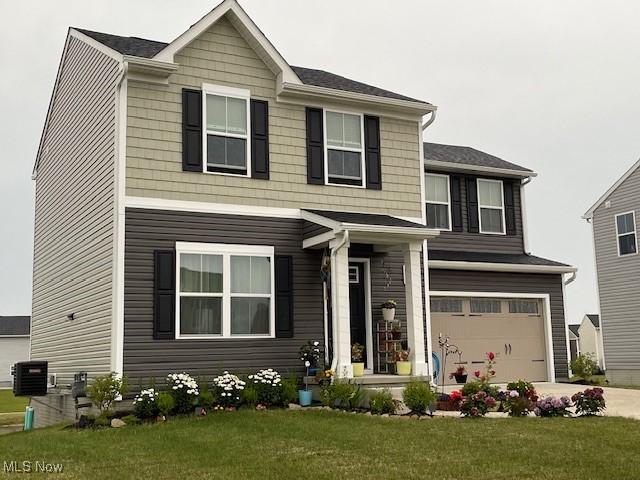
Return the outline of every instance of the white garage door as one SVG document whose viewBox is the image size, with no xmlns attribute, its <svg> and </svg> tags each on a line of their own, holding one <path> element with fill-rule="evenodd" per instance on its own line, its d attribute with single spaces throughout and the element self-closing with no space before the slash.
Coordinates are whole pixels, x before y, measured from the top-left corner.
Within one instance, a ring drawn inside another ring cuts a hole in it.
<svg viewBox="0 0 640 480">
<path fill-rule="evenodd" d="M 487 351 L 497 354 L 495 382 L 504 383 L 512 380 L 523 379 L 531 381 L 547 381 L 547 356 L 546 352 L 543 307 L 540 299 L 512 298 L 508 299 L 471 297 L 473 298 L 431 296 L 432 347 L 442 366 L 441 349 L 438 343 L 439 334 L 450 339 L 450 344 L 456 345 L 462 353 L 461 362 L 466 368 L 470 379 L 476 370 L 482 370 Z M 446 360 L 445 373 L 445 383 L 455 383 L 455 380 L 449 381 L 448 374 L 456 369 L 459 359 L 458 355 L 449 355 Z"/>
</svg>

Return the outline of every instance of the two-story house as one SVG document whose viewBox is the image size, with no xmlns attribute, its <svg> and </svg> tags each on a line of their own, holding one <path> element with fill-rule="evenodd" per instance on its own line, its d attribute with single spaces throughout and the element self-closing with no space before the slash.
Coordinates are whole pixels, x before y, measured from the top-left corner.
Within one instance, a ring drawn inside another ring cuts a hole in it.
<svg viewBox="0 0 640 480">
<path fill-rule="evenodd" d="M 608 381 L 613 384 L 640 384 L 640 259 L 638 255 L 637 216 L 640 209 L 640 159 L 612 185 L 582 217 L 592 224 L 600 312 L 598 331 L 604 353 L 603 365 Z"/>
<path fill-rule="evenodd" d="M 379 331 L 383 322 L 381 302 L 397 299 L 396 317 L 409 350 L 413 376 L 435 376 L 440 372 L 438 333 L 447 336 L 463 350 L 462 360 L 472 371 L 490 349 L 499 353 L 498 379 L 550 380 L 567 376 L 567 341 L 563 302 L 563 275 L 576 269 L 528 254 L 523 187 L 536 173 L 472 149 L 423 143 L 424 117 L 435 111 L 434 105 L 319 70 L 290 66 L 235 0 L 226 0 L 172 42 L 166 43 L 70 28 L 34 169 L 36 192 L 32 359 L 47 359 L 60 384 L 68 384 L 74 373 L 84 369 L 92 376 L 111 371 L 127 375 L 134 385 L 178 371 L 208 376 L 226 369 L 244 373 L 257 368 L 300 369 L 298 350 L 306 340 L 320 340 L 338 376 L 352 377 L 351 344 L 365 344 L 366 374 L 386 372 Z"/>
</svg>

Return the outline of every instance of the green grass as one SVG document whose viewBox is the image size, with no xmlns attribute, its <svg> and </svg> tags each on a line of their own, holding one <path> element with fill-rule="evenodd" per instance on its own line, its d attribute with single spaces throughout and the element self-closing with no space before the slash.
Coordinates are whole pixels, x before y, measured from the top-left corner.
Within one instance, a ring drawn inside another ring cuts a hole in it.
<svg viewBox="0 0 640 480">
<path fill-rule="evenodd" d="M 29 404 L 29 399 L 25 397 L 14 397 L 12 390 L 0 390 L 0 414 L 5 413 L 9 413 L 24 412 L 25 408 Z"/>
<path fill-rule="evenodd" d="M 166 423 L 116 429 L 73 431 L 57 427 L 0 436 L 0 450 L 4 459 L 45 461 L 64 464 L 64 474 L 55 477 L 86 479 L 161 478 L 307 479 L 364 478 L 515 479 L 638 478 L 637 461 L 640 455 L 640 425 L 637 421 L 607 417 L 576 419 L 472 419 L 438 418 L 421 420 L 371 417 L 320 410 L 304 412 L 241 410 L 237 412 L 211 414 L 207 417 L 170 420 Z"/>
</svg>

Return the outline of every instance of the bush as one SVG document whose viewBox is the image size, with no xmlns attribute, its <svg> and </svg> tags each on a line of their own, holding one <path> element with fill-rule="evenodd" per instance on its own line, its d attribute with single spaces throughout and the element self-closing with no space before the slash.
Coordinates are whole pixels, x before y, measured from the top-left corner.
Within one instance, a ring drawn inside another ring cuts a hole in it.
<svg viewBox="0 0 640 480">
<path fill-rule="evenodd" d="M 104 413 L 102 413 L 94 419 L 93 424 L 94 427 L 110 427 L 111 423 L 111 419 Z"/>
<path fill-rule="evenodd" d="M 369 396 L 369 405 L 372 414 L 380 415 L 385 414 L 394 414 L 396 410 L 396 402 L 393 398 L 392 395 L 388 389 L 384 389 L 382 390 L 374 390 Z"/>
<path fill-rule="evenodd" d="M 570 367 L 574 375 L 575 375 L 589 382 L 591 378 L 599 368 L 597 364 L 593 358 L 592 354 L 586 353 L 588 354 L 580 353 L 575 359 L 570 362 Z"/>
<path fill-rule="evenodd" d="M 511 416 L 527 416 L 529 412 L 534 410 L 538 397 L 534 387 L 532 383 L 524 380 L 507 383 L 507 390 L 504 394 L 503 406 L 505 411 Z"/>
<path fill-rule="evenodd" d="M 557 397 L 550 396 L 540 399 L 536 404 L 534 411 L 536 416 L 545 417 L 561 417 L 570 416 L 568 409 L 571 405 L 571 401 L 567 396 Z"/>
<path fill-rule="evenodd" d="M 606 407 L 603 393 L 603 389 L 597 387 L 592 389 L 587 389 L 582 392 L 574 394 L 571 399 L 575 404 L 577 414 L 581 416 L 588 416 L 595 415 L 603 411 Z"/>
<path fill-rule="evenodd" d="M 282 392 L 281 377 L 279 373 L 270 368 L 261 370 L 256 373 L 248 376 L 249 383 L 253 381 L 253 386 L 257 394 L 257 403 L 266 406 L 271 406 L 280 405 L 282 402 Z"/>
<path fill-rule="evenodd" d="M 484 417 L 488 411 L 496 405 L 496 401 L 495 398 L 489 395 L 484 391 L 481 391 L 464 397 L 460 406 L 460 410 L 463 416 L 468 417 Z"/>
<path fill-rule="evenodd" d="M 200 392 L 198 399 L 198 405 L 203 408 L 207 410 L 211 410 L 217 404 L 216 399 L 213 393 L 209 391 Z"/>
<path fill-rule="evenodd" d="M 297 379 L 294 374 L 282 380 L 281 400 L 283 405 L 287 405 L 296 401 L 298 397 L 298 384 Z"/>
<path fill-rule="evenodd" d="M 495 399 L 498 395 L 499 391 L 498 387 L 476 381 L 472 381 L 467 383 L 462 387 L 460 391 L 463 396 L 467 397 L 480 392 L 484 392 Z"/>
<path fill-rule="evenodd" d="M 326 406 L 341 408 L 354 409 L 360 406 L 364 397 L 364 393 L 361 389 L 360 385 L 352 383 L 341 379 L 337 379 L 331 384 L 327 385 L 322 389 L 321 394 L 322 403 Z"/>
<path fill-rule="evenodd" d="M 159 413 L 166 418 L 169 414 L 169 413 L 173 411 L 175 407 L 175 401 L 173 396 L 168 393 L 159 393 L 156 398 L 156 402 L 158 409 Z"/>
<path fill-rule="evenodd" d="M 225 408 L 237 408 L 241 403 L 241 396 L 247 382 L 242 381 L 235 375 L 231 374 L 227 371 L 224 371 L 223 374 L 213 379 L 214 392 L 218 401 L 219 405 Z"/>
<path fill-rule="evenodd" d="M 142 423 L 141 419 L 138 416 L 134 415 L 129 415 L 125 416 L 120 419 L 125 422 L 128 425 L 138 425 Z"/>
<path fill-rule="evenodd" d="M 140 419 L 149 419 L 157 417 L 159 413 L 157 402 L 157 392 L 152 388 L 141 391 L 139 395 L 136 396 L 133 403 L 135 416 Z"/>
<path fill-rule="evenodd" d="M 199 390 L 197 382 L 188 374 L 183 372 L 178 374 L 172 374 L 168 375 L 167 380 L 168 390 L 175 402 L 174 408 L 174 412 L 178 414 L 187 414 L 192 412 L 194 408 L 196 400 L 199 394 Z"/>
<path fill-rule="evenodd" d="M 412 379 L 404 389 L 402 394 L 403 402 L 411 412 L 419 415 L 423 415 L 427 413 L 431 404 L 435 399 L 435 394 L 428 383 Z"/>
<path fill-rule="evenodd" d="M 125 377 L 119 377 L 114 371 L 109 374 L 101 376 L 95 378 L 87 390 L 89 399 L 97 406 L 100 411 L 101 415 L 106 415 L 111 409 L 117 398 L 127 393 L 128 389 L 128 384 Z"/>
<path fill-rule="evenodd" d="M 252 406 L 255 406 L 258 402 L 258 395 L 257 391 L 252 384 L 248 384 L 242 391 L 241 395 L 241 399 L 242 403 Z"/>
</svg>

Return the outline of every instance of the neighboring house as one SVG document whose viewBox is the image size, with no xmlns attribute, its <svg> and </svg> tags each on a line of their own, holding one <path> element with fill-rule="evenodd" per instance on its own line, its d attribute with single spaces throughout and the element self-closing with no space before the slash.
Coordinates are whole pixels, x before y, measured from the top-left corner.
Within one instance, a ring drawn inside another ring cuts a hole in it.
<svg viewBox="0 0 640 480">
<path fill-rule="evenodd" d="M 36 199 L 32 358 L 47 360 L 60 385 L 69 384 L 74 373 L 84 369 L 92 376 L 112 370 L 127 375 L 133 386 L 181 370 L 203 377 L 227 369 L 244 372 L 259 368 L 301 369 L 297 351 L 306 340 L 321 340 L 338 376 L 351 377 L 351 343 L 365 344 L 366 373 L 384 373 L 381 303 L 392 297 L 399 301 L 396 314 L 411 352 L 412 372 L 417 376 L 434 374 L 432 352 L 439 353 L 437 338 L 441 331 L 464 351 L 463 360 L 471 371 L 480 368 L 486 351 L 498 352 L 498 380 L 567 378 L 567 337 L 564 313 L 563 276 L 575 268 L 529 254 L 523 191 L 535 172 L 470 148 L 422 143 L 423 117 L 436 109 L 432 104 L 322 71 L 290 66 L 235 1 L 226 0 L 171 43 L 70 28 L 35 167 Z"/>
<path fill-rule="evenodd" d="M 17 362 L 29 360 L 30 326 L 30 316 L 0 316 L 0 387 L 8 387 L 12 385 L 13 378 L 10 373 L 11 367 Z"/>
<path fill-rule="evenodd" d="M 595 314 L 586 314 L 583 318 L 578 330 L 579 344 L 580 345 L 579 350 L 581 354 L 590 354 L 594 360 L 603 371 L 605 368 L 605 363 L 603 342 L 599 315 Z"/>
<path fill-rule="evenodd" d="M 569 324 L 568 327 L 569 343 L 570 361 L 575 360 L 580 353 L 579 332 L 580 324 Z"/>
<path fill-rule="evenodd" d="M 637 216 L 640 212 L 640 159 L 582 216 L 592 224 L 596 267 L 597 272 L 601 331 L 607 378 L 611 384 L 640 384 L 640 259 L 638 255 Z"/>
</svg>

